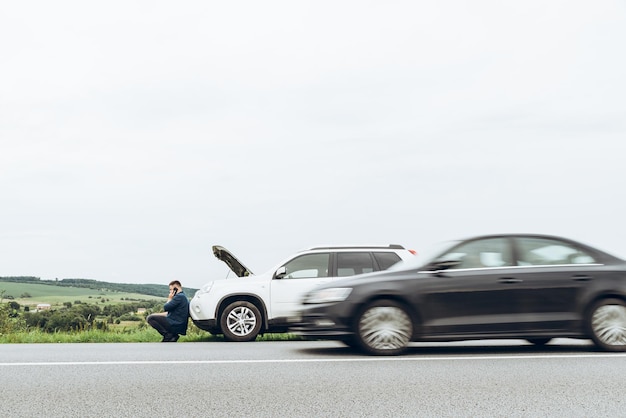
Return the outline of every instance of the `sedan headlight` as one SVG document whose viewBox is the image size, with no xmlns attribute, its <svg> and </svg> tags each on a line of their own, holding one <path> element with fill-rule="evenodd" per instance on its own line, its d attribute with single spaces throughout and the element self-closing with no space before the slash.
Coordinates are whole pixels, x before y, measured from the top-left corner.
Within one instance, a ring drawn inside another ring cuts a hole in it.
<svg viewBox="0 0 626 418">
<path fill-rule="evenodd" d="M 352 288 L 326 288 L 322 289 L 313 291 L 307 295 L 303 301 L 304 304 L 318 304 L 339 302 L 344 301 L 348 297 L 352 290 Z"/>
</svg>

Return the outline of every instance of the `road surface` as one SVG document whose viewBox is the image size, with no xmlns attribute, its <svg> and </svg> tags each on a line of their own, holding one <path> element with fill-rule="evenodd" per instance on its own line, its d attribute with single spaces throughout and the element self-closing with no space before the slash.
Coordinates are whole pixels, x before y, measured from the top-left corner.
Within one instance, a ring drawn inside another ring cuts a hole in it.
<svg viewBox="0 0 626 418">
<path fill-rule="evenodd" d="M 587 341 L 557 340 L 546 347 L 536 347 L 520 341 L 488 341 L 413 345 L 407 355 L 396 357 L 366 357 L 336 342 L 307 342 L 295 341 L 238 343 L 216 342 L 197 343 L 73 344 L 0 344 L 0 416 L 93 417 L 148 417 L 165 416 L 188 417 L 477 417 L 605 417 L 626 416 L 626 353 L 599 353 Z"/>
</svg>

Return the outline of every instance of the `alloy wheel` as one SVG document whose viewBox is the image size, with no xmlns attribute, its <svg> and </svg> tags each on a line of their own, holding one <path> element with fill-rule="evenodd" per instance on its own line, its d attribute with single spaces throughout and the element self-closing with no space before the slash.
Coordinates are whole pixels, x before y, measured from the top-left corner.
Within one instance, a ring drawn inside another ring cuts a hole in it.
<svg viewBox="0 0 626 418">
<path fill-rule="evenodd" d="M 221 316 L 220 325 L 225 338 L 229 341 L 241 342 L 248 341 L 253 341 L 261 330 L 262 322 L 262 317 L 258 308 L 253 304 L 247 301 L 235 301 L 226 307 Z"/>
<path fill-rule="evenodd" d="M 232 310 L 228 315 L 227 320 L 227 325 L 229 330 L 234 334 L 238 336 L 244 336 L 248 334 L 255 328 L 257 320 L 252 310 L 244 306 L 242 306 Z"/>
<path fill-rule="evenodd" d="M 378 303 L 371 306 L 364 311 L 359 320 L 358 327 L 359 338 L 364 349 L 372 354 L 397 354 L 406 348 L 411 339 L 413 328 L 411 319 L 403 308 L 392 302 L 387 302 L 387 304 Z"/>
<path fill-rule="evenodd" d="M 626 306 L 622 303 L 607 303 L 599 305 L 593 313 L 591 320 L 591 328 L 596 339 L 605 349 L 621 350 L 626 349 Z"/>
</svg>

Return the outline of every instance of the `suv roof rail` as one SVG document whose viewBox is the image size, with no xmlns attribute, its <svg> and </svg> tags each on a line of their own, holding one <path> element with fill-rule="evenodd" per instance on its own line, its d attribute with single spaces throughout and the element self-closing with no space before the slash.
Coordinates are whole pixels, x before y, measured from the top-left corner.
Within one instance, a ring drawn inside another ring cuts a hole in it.
<svg viewBox="0 0 626 418">
<path fill-rule="evenodd" d="M 391 244 L 387 246 L 365 245 L 358 245 L 352 246 L 348 245 L 326 246 L 322 246 L 309 248 L 309 250 L 320 250 L 343 249 L 347 249 L 351 248 L 358 249 L 406 249 L 402 245 L 396 244 Z"/>
</svg>

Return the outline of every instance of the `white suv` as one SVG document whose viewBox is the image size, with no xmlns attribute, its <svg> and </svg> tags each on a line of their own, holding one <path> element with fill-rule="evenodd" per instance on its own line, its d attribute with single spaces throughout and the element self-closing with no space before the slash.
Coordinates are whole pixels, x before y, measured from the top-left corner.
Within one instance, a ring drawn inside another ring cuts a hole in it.
<svg viewBox="0 0 626 418">
<path fill-rule="evenodd" d="M 238 277 L 210 282 L 196 292 L 190 304 L 190 315 L 196 326 L 213 334 L 223 334 L 228 341 L 253 341 L 259 333 L 272 332 L 286 332 L 291 318 L 295 315 L 301 299 L 304 294 L 316 286 L 339 278 L 388 269 L 392 265 L 402 260 L 409 260 L 416 253 L 397 244 L 388 246 L 361 246 L 317 247 L 302 251 L 285 260 L 266 273 L 256 276 L 223 247 L 213 246 L 214 255 L 227 264 Z"/>
</svg>

